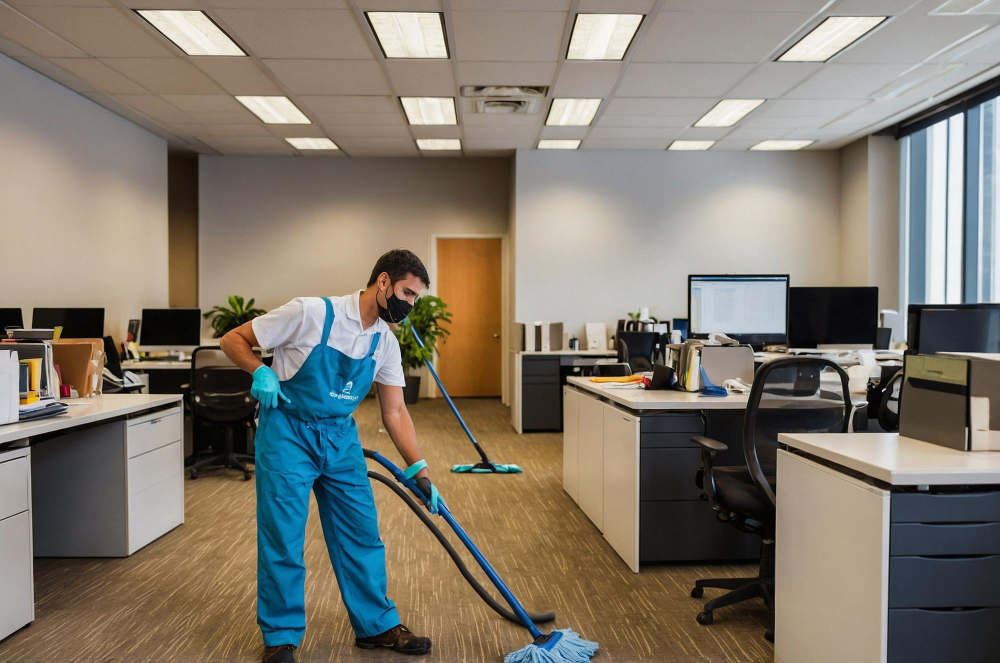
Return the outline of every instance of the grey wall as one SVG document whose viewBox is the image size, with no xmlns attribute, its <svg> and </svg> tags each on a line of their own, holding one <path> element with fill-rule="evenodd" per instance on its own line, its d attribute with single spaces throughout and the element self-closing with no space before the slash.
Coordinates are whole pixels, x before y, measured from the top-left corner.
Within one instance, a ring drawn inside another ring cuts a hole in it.
<svg viewBox="0 0 1000 663">
<path fill-rule="evenodd" d="M 828 151 L 768 153 L 762 152 L 570 152 L 518 151 L 516 157 L 516 275 L 515 316 L 518 321 L 548 320 L 565 322 L 565 331 L 578 334 L 587 321 L 603 321 L 610 324 L 645 305 L 660 318 L 686 317 L 688 273 L 789 273 L 793 285 L 840 285 L 840 152 Z"/>
<path fill-rule="evenodd" d="M 106 308 L 106 332 L 122 340 L 129 318 L 138 317 L 143 307 L 166 307 L 168 294 L 167 241 L 167 150 L 165 141 L 11 59 L 0 54 L 0 228 L 0 280 L 5 284 L 0 306 L 23 307 L 27 325 L 32 307 L 84 306 Z"/>
</svg>

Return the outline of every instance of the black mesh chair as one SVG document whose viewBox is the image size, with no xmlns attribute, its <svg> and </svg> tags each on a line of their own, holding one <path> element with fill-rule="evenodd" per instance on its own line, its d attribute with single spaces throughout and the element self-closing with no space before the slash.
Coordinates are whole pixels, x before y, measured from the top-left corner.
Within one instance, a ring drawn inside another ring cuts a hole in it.
<svg viewBox="0 0 1000 663">
<path fill-rule="evenodd" d="M 691 438 L 702 449 L 702 463 L 696 477 L 696 484 L 705 491 L 702 497 L 710 503 L 718 520 L 742 531 L 760 536 L 762 540 L 759 576 L 755 578 L 698 579 L 690 595 L 701 599 L 705 587 L 731 590 L 722 596 L 707 602 L 696 620 L 703 625 L 712 624 L 715 609 L 754 598 L 763 598 L 771 616 L 771 626 L 764 636 L 773 642 L 774 578 L 776 464 L 779 445 L 777 438 L 780 433 L 847 433 L 853 408 L 848 387 L 848 376 L 838 365 L 826 359 L 811 357 L 792 357 L 763 364 L 755 375 L 744 419 L 742 439 L 746 464 L 738 466 L 714 466 L 716 453 L 729 449 L 724 443 L 702 436 Z"/>
<path fill-rule="evenodd" d="M 902 369 L 893 375 L 885 386 L 878 407 L 877 419 L 880 427 L 887 432 L 894 432 L 899 430 L 899 411 L 904 375 Z"/>
<path fill-rule="evenodd" d="M 616 338 L 618 362 L 628 364 L 634 373 L 652 370 L 652 363 L 653 355 L 658 336 L 656 332 L 630 331 L 619 331 Z"/>
<path fill-rule="evenodd" d="M 252 471 L 246 465 L 254 463 L 252 456 L 235 452 L 235 436 L 238 430 L 246 439 L 255 426 L 254 415 L 257 402 L 250 394 L 252 376 L 234 365 L 218 347 L 198 347 L 191 356 L 192 367 L 188 398 L 196 434 L 217 436 L 222 433 L 221 449 L 213 443 L 213 450 L 207 456 L 196 460 L 190 467 L 190 479 L 197 479 L 201 472 L 209 469 L 232 468 L 243 472 L 244 480 L 249 480 Z"/>
</svg>

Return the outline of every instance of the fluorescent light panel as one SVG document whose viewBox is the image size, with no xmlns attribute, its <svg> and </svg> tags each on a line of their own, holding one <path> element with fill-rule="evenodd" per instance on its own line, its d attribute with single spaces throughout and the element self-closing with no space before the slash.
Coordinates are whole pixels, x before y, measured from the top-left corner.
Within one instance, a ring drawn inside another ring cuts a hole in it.
<svg viewBox="0 0 1000 663">
<path fill-rule="evenodd" d="M 227 35 L 202 11 L 150 10 L 137 10 L 138 14 L 188 55 L 195 56 L 242 56 L 246 55 L 234 41 Z"/>
<path fill-rule="evenodd" d="M 399 97 L 410 125 L 457 125 L 457 119 L 454 98 L 450 97 Z"/>
<path fill-rule="evenodd" d="M 724 99 L 717 104 L 695 123 L 694 127 L 729 127 L 734 125 L 764 102 L 764 99 Z"/>
<path fill-rule="evenodd" d="M 461 143 L 460 139 L 448 138 L 450 139 L 416 139 L 418 149 L 427 151 L 450 150 L 461 150 Z"/>
<path fill-rule="evenodd" d="M 235 96 L 237 100 L 266 124 L 311 124 L 310 120 L 286 97 L 282 96 Z"/>
<path fill-rule="evenodd" d="M 435 12 L 365 12 L 386 58 L 399 58 L 448 59 L 448 51 L 443 28 L 443 15 Z"/>
<path fill-rule="evenodd" d="M 777 61 L 790 62 L 824 62 L 830 59 L 886 20 L 887 16 L 870 16 L 856 17 L 834 16 L 826 19 L 779 57 Z"/>
<path fill-rule="evenodd" d="M 581 143 L 581 139 L 541 139 L 538 143 L 537 149 L 573 150 L 578 149 Z"/>
<path fill-rule="evenodd" d="M 553 100 L 545 124 L 551 126 L 588 126 L 592 121 L 602 101 L 600 98 L 558 98 Z"/>
<path fill-rule="evenodd" d="M 302 150 L 338 150 L 339 148 L 331 139 L 327 138 L 305 137 L 300 137 L 296 138 L 286 138 L 287 142 L 297 149 Z"/>
<path fill-rule="evenodd" d="M 643 18 L 642 14 L 587 14 L 581 13 L 576 16 L 567 55 L 567 60 L 622 60 Z"/>
<path fill-rule="evenodd" d="M 754 145 L 749 149 L 759 151 L 786 151 L 799 150 L 814 143 L 814 140 L 766 140 Z"/>
<path fill-rule="evenodd" d="M 678 151 L 701 151 L 710 149 L 715 144 L 715 140 L 675 140 L 668 146 L 667 150 Z"/>
</svg>

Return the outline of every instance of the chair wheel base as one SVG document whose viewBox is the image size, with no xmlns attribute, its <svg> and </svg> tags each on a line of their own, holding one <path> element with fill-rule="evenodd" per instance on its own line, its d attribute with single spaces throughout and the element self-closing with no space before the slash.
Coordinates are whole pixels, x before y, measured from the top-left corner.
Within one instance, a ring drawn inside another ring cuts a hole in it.
<svg viewBox="0 0 1000 663">
<path fill-rule="evenodd" d="M 713 623 L 713 613 L 706 611 L 698 614 L 696 618 L 697 622 L 702 625 L 709 625 Z"/>
<path fill-rule="evenodd" d="M 191 470 L 190 471 L 189 477 L 191 480 L 195 480 L 198 478 L 199 474 L 197 470 L 193 469 Z"/>
<path fill-rule="evenodd" d="M 244 481 L 249 481 L 251 477 L 251 475 L 249 471 L 245 472 L 244 473 L 244 477 L 243 475 Z"/>
<path fill-rule="evenodd" d="M 690 591 L 690 596 L 693 598 L 699 599 L 703 597 L 704 593 L 704 589 L 701 587 L 695 587 Z"/>
<path fill-rule="evenodd" d="M 773 644 L 774 642 L 774 627 L 772 626 L 766 631 L 765 635 L 765 639 Z"/>
</svg>

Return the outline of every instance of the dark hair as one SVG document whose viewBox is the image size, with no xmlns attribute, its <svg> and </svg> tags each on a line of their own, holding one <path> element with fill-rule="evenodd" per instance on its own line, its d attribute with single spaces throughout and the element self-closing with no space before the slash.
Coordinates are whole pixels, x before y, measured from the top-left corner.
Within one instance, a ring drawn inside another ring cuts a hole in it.
<svg viewBox="0 0 1000 663">
<path fill-rule="evenodd" d="M 393 283 L 400 279 L 405 278 L 407 274 L 411 274 L 421 280 L 426 288 L 430 285 L 428 272 L 420 259 L 411 251 L 404 249 L 394 249 L 382 255 L 376 262 L 367 285 L 370 286 L 374 284 L 381 273 L 386 272 Z"/>
</svg>

